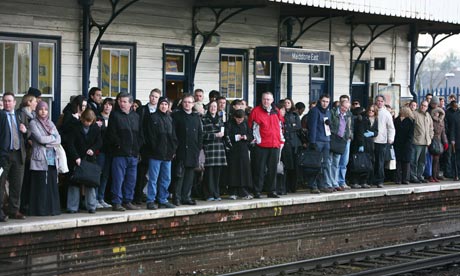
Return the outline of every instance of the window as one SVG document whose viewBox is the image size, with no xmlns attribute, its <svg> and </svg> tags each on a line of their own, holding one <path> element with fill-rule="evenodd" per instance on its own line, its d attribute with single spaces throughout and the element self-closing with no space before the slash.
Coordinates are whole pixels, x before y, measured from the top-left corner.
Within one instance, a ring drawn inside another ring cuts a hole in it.
<svg viewBox="0 0 460 276">
<path fill-rule="evenodd" d="M 51 94 L 52 91 L 54 91 L 54 64 L 55 48 L 54 44 L 44 43 L 39 43 L 39 54 L 38 61 L 39 65 L 37 74 L 38 76 L 38 87 L 42 92 L 44 94 Z"/>
<path fill-rule="evenodd" d="M 366 71 L 366 64 L 362 62 L 358 62 L 357 64 L 356 62 L 355 72 L 354 70 L 352 82 L 355 83 L 365 83 L 366 81 L 365 75 Z"/>
<path fill-rule="evenodd" d="M 134 93 L 134 76 L 135 68 L 134 57 L 135 45 L 133 44 L 113 43 L 106 42 L 101 43 L 100 52 L 100 64 L 99 85 L 102 91 L 103 97 L 116 97 L 120 92 Z"/>
<path fill-rule="evenodd" d="M 32 57 L 31 48 L 31 42 L 11 41 L 0 41 L 0 87 L 2 94 L 5 92 L 13 92 L 16 94 L 20 94 L 26 92 L 31 85 L 31 55 Z"/>
<path fill-rule="evenodd" d="M 171 75 L 184 75 L 185 73 L 185 61 L 184 54 L 179 54 L 167 53 L 166 56 L 166 61 L 165 66 L 166 74 Z"/>
<path fill-rule="evenodd" d="M 269 61 L 256 61 L 256 78 L 259 79 L 271 79 L 271 62 Z"/>
<path fill-rule="evenodd" d="M 247 69 L 247 57 L 246 51 L 242 50 L 221 49 L 220 60 L 220 90 L 221 94 L 227 98 L 232 99 L 240 99 L 244 97 L 244 93 L 246 89 L 247 85 L 246 75 Z"/>
</svg>

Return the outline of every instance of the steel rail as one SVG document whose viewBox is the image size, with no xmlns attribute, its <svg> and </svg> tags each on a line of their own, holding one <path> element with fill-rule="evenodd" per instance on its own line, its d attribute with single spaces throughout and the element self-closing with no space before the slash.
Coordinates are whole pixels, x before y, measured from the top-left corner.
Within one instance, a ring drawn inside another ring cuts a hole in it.
<svg viewBox="0 0 460 276">
<path fill-rule="evenodd" d="M 251 269 L 232 273 L 222 274 L 224 276 L 232 276 L 236 275 L 243 276 L 278 275 L 281 273 L 287 274 L 307 270 L 351 263 L 383 256 L 393 256 L 398 254 L 424 250 L 437 247 L 444 245 L 454 244 L 456 242 L 460 242 L 460 235 L 438 238 L 427 240 L 408 243 L 399 245 L 395 245 L 372 249 L 358 251 L 306 260 L 265 267 Z M 455 253 L 454 260 L 459 261 L 460 253 Z M 378 275 L 376 274 L 361 274 L 364 275 Z M 436 259 L 441 257 L 435 257 L 429 259 Z M 389 274 L 380 274 L 383 275 L 391 275 Z M 421 260 L 419 261 L 421 262 L 427 259 Z M 420 262 L 419 269 L 421 264 Z"/>
</svg>

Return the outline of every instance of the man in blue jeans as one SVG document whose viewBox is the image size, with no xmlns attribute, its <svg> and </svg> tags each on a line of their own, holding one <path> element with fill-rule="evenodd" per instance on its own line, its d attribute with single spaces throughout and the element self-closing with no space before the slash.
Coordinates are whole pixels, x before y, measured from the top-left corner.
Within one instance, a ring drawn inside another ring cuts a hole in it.
<svg viewBox="0 0 460 276">
<path fill-rule="evenodd" d="M 323 192 L 330 193 L 334 191 L 332 187 L 331 156 L 330 158 L 330 137 L 331 133 L 329 128 L 331 115 L 329 109 L 329 104 L 330 100 L 328 95 L 322 95 L 317 104 L 313 109 L 311 109 L 308 115 L 308 126 L 309 146 L 311 149 L 315 149 L 321 152 L 322 156 L 321 171 L 325 182 L 320 186 L 318 176 L 312 178 L 309 182 L 311 193 L 318 193 Z"/>
<path fill-rule="evenodd" d="M 143 137 L 140 125 L 139 115 L 132 109 L 133 99 L 129 93 L 122 92 L 117 96 L 118 108 L 113 111 L 110 117 L 106 135 L 106 143 L 113 156 L 112 167 L 112 185 L 111 189 L 112 195 L 112 211 L 138 210 L 139 208 L 132 204 L 137 174 L 137 167 L 139 154 L 139 150 L 143 141 Z"/>
<path fill-rule="evenodd" d="M 149 179 L 147 185 L 147 209 L 152 210 L 156 209 L 155 201 L 158 201 L 158 208 L 175 208 L 174 204 L 168 202 L 168 190 L 171 180 L 171 161 L 174 157 L 178 142 L 177 138 L 171 117 L 169 113 L 169 100 L 165 97 L 160 97 L 155 112 L 149 115 L 145 125 L 144 132 L 146 140 L 145 149 L 145 156 L 148 157 L 148 173 Z"/>
</svg>

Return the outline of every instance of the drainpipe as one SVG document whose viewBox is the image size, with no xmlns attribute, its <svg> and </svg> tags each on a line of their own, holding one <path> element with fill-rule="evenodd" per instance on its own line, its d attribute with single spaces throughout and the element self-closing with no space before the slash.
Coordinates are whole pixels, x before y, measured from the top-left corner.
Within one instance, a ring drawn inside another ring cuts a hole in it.
<svg viewBox="0 0 460 276">
<path fill-rule="evenodd" d="M 88 97 L 89 78 L 90 72 L 90 64 L 89 60 L 90 56 L 90 9 L 94 2 L 94 0 L 79 0 L 79 3 L 82 7 L 83 14 L 82 23 L 82 95 Z"/>
<path fill-rule="evenodd" d="M 415 84 L 416 78 L 415 74 L 416 60 L 415 61 L 418 41 L 418 33 L 417 28 L 415 24 L 411 24 L 410 29 L 409 35 L 409 39 L 411 44 L 410 53 L 410 92 L 413 97 L 414 100 L 417 100 L 417 94 L 415 90 Z"/>
<path fill-rule="evenodd" d="M 288 63 L 287 66 L 287 81 L 286 79 L 287 85 L 287 96 L 288 98 L 292 98 L 292 90 L 293 86 L 292 73 L 292 64 Z M 288 46 L 292 48 L 293 44 L 291 40 L 292 38 L 292 25 L 291 21 L 288 21 L 287 24 L 287 36 Z"/>
</svg>

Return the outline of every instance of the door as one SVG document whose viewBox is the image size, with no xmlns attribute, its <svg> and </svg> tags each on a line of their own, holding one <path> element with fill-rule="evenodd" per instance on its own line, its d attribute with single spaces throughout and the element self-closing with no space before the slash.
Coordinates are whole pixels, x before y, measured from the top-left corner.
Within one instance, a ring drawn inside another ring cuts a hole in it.
<svg viewBox="0 0 460 276">
<path fill-rule="evenodd" d="M 193 90 L 190 76 L 194 54 L 194 50 L 191 46 L 171 45 L 163 44 L 163 87 L 164 95 L 172 101 L 181 98 L 183 93 L 189 93 Z"/>
<path fill-rule="evenodd" d="M 369 61 L 357 61 L 355 69 L 353 73 L 351 92 L 351 101 L 358 100 L 363 107 L 367 108 L 369 101 Z"/>
<path fill-rule="evenodd" d="M 254 98 L 254 106 L 261 104 L 261 95 L 265 92 L 273 92 L 275 102 L 279 101 L 280 97 L 279 72 L 280 65 L 278 61 L 278 47 L 256 47 L 254 55 L 255 55 L 254 64 L 255 93 Z"/>
</svg>

